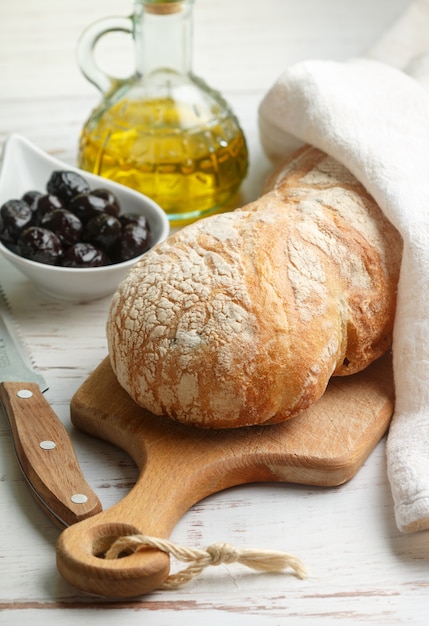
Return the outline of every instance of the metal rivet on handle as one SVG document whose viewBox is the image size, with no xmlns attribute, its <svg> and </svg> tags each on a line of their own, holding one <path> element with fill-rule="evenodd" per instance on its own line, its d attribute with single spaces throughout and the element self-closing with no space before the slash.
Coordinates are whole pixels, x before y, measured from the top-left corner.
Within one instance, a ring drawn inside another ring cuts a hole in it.
<svg viewBox="0 0 429 626">
<path fill-rule="evenodd" d="M 71 496 L 71 501 L 76 504 L 82 504 L 87 502 L 88 498 L 86 495 L 82 494 L 75 494 Z"/>
<path fill-rule="evenodd" d="M 56 446 L 55 442 L 48 440 L 46 440 L 39 443 L 40 448 L 44 449 L 45 450 L 51 450 L 55 448 Z"/>
<path fill-rule="evenodd" d="M 32 395 L 33 395 L 31 391 L 26 389 L 22 389 L 17 392 L 17 396 L 20 398 L 25 399 L 32 397 Z"/>
</svg>

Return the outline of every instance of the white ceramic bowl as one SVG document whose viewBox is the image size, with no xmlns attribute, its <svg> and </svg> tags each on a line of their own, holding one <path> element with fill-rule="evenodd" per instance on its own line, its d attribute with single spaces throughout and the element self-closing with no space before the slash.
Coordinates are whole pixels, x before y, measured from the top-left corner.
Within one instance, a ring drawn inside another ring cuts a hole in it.
<svg viewBox="0 0 429 626">
<path fill-rule="evenodd" d="M 122 213 L 135 212 L 145 215 L 150 225 L 153 245 L 165 239 L 169 233 L 169 221 L 164 211 L 151 199 L 129 188 L 70 166 L 46 154 L 22 136 L 14 134 L 9 137 L 4 147 L 2 167 L 0 173 L 0 206 L 8 200 L 21 197 L 27 190 L 38 190 L 45 193 L 47 180 L 54 170 L 63 170 L 76 171 L 82 174 L 92 189 L 102 187 L 109 189 L 115 194 L 119 201 Z M 39 290 L 55 298 L 72 302 L 85 302 L 101 298 L 113 293 L 130 268 L 140 257 L 112 265 L 92 268 L 73 268 L 53 266 L 29 260 L 19 256 L 8 249 L 0 241 L 0 251 L 4 257 L 32 282 Z"/>
</svg>

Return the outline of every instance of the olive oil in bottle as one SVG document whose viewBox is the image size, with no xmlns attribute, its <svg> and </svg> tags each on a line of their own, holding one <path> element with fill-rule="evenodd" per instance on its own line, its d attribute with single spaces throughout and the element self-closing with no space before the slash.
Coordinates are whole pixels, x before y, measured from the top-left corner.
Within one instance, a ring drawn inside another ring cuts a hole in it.
<svg viewBox="0 0 429 626">
<path fill-rule="evenodd" d="M 165 210 L 174 226 L 209 214 L 225 206 L 237 192 L 247 171 L 248 157 L 245 138 L 236 118 L 220 93 L 210 88 L 190 72 L 190 44 L 192 8 L 193 0 L 177 0 L 159 2 L 147 0 L 136 0 L 132 26 L 138 52 L 136 75 L 129 79 L 108 84 L 108 79 L 100 86 L 100 69 L 97 75 L 88 70 L 86 75 L 101 89 L 109 87 L 104 100 L 93 112 L 82 130 L 79 149 L 79 167 L 131 187 L 151 197 Z M 83 70 L 88 64 L 88 58 L 82 58 L 81 63 Z M 82 39 L 95 35 L 88 32 Z"/>
</svg>

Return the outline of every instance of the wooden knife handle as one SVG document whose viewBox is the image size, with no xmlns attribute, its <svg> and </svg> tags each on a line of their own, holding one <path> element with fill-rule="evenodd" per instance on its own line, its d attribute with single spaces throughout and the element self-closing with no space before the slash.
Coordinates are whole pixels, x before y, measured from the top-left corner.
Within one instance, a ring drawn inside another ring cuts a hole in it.
<svg viewBox="0 0 429 626">
<path fill-rule="evenodd" d="M 75 452 L 67 431 L 43 395 L 38 385 L 34 383 L 4 382 L 0 384 L 0 399 L 10 423 L 17 456 L 22 470 L 36 499 L 48 515 L 61 527 L 68 526 L 102 511 L 101 503 L 84 478 Z"/>
</svg>

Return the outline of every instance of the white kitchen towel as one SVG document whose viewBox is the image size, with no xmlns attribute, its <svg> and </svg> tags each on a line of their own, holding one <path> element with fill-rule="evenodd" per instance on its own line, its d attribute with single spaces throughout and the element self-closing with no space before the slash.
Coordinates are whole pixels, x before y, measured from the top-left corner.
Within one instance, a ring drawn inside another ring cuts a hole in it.
<svg viewBox="0 0 429 626">
<path fill-rule="evenodd" d="M 429 528 L 429 91 L 401 70 L 378 61 L 360 58 L 346 62 L 308 61 L 293 65 L 284 72 L 262 100 L 259 111 L 261 139 L 268 155 L 278 157 L 289 152 L 294 142 L 309 143 L 323 150 L 343 163 L 369 191 L 389 219 L 401 233 L 404 243 L 393 343 L 393 360 L 396 399 L 395 410 L 387 441 L 387 466 L 394 502 L 397 527 L 403 532 L 412 532 Z"/>
</svg>

